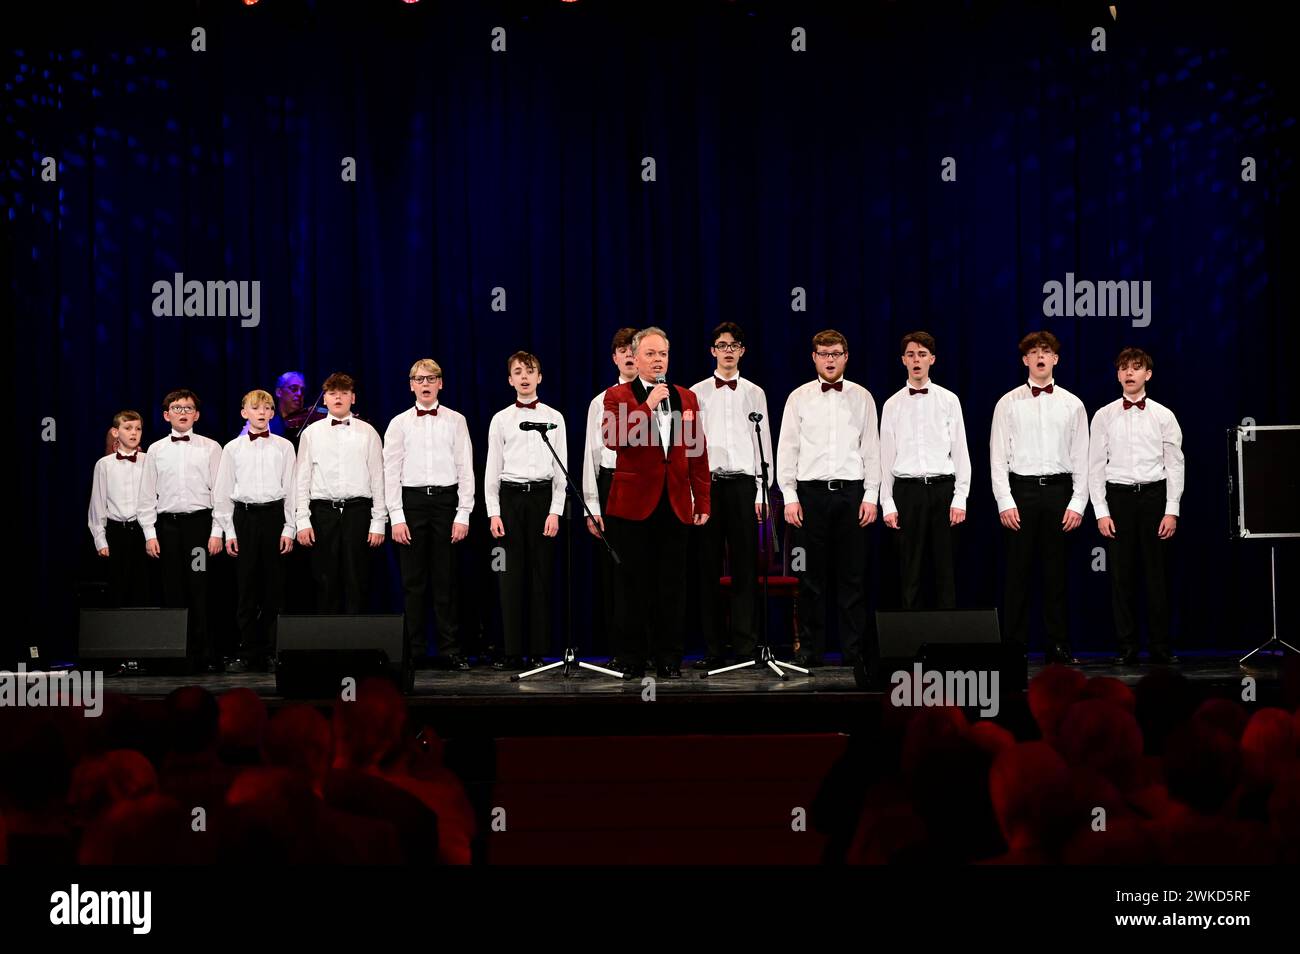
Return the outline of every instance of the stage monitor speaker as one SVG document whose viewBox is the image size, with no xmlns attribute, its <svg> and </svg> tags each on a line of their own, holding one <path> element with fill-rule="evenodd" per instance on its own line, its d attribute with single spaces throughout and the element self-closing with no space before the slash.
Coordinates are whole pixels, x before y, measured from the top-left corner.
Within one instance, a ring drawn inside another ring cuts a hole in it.
<svg viewBox="0 0 1300 954">
<path fill-rule="evenodd" d="M 392 680 L 402 692 L 411 692 L 415 676 L 405 653 L 404 619 L 402 615 L 379 615 L 282 615 L 277 618 L 276 692 L 283 697 L 322 699 L 338 697 L 344 678 L 354 678 L 357 684 L 372 675 Z"/>
<path fill-rule="evenodd" d="M 79 618 L 78 655 L 81 661 L 93 660 L 120 664 L 124 668 L 136 669 L 139 663 L 147 661 L 150 672 L 170 671 L 173 667 L 183 669 L 187 664 L 187 632 L 188 608 L 121 608 L 117 609 L 81 609 Z"/>
<path fill-rule="evenodd" d="M 912 671 L 914 664 L 920 661 L 923 671 L 999 671 L 999 688 L 1003 691 L 1020 691 L 1027 687 L 1027 656 L 1003 644 L 996 609 L 962 610 L 877 612 L 876 617 L 881 661 L 873 674 L 860 666 L 854 671 L 859 687 L 876 691 L 888 691 L 892 674 L 898 671 Z"/>
</svg>

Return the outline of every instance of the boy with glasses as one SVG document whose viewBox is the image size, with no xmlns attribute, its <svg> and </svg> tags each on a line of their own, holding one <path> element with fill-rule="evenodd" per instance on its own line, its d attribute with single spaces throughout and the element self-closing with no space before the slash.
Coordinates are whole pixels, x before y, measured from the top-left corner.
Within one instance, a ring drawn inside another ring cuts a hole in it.
<svg viewBox="0 0 1300 954">
<path fill-rule="evenodd" d="M 785 519 L 795 530 L 807 562 L 800 578 L 800 653 L 794 660 L 800 666 L 822 666 L 828 605 L 827 592 L 834 566 L 841 643 L 846 666 L 866 660 L 873 667 L 878 653 L 875 643 L 866 639 L 867 625 L 864 574 L 867 547 L 863 528 L 876 520 L 880 477 L 879 438 L 874 397 L 864 388 L 843 378 L 848 358 L 847 340 L 839 331 L 825 330 L 814 336 L 812 358 L 819 377 L 792 392 L 785 405 L 777 449 L 777 477 L 785 499 Z"/>
<path fill-rule="evenodd" d="M 763 389 L 740 375 L 739 364 L 745 352 L 743 330 L 734 322 L 723 322 L 713 330 L 711 351 L 716 364 L 714 374 L 690 388 L 699 400 L 701 420 L 709 451 L 711 474 L 711 520 L 695 532 L 700 539 L 700 608 L 706 640 L 706 657 L 694 664 L 697 669 L 711 670 L 725 664 L 727 636 L 721 624 L 719 587 L 724 548 L 729 559 L 733 593 L 731 603 L 732 647 L 739 661 L 753 656 L 758 638 L 756 622 L 758 524 L 765 518 L 759 460 L 751 414 L 761 414 L 763 456 L 771 467 L 772 459 L 767 402 Z"/>
<path fill-rule="evenodd" d="M 432 600 L 438 635 L 438 652 L 450 670 L 468 671 L 470 667 L 459 646 L 459 623 L 453 546 L 467 538 L 475 494 L 471 439 L 464 416 L 438 401 L 444 382 L 440 366 L 429 357 L 413 363 L 407 379 L 416 404 L 392 419 L 384 435 L 383 468 L 393 539 L 397 543 L 404 597 L 406 637 L 411 658 L 418 668 L 427 668 L 427 604 L 432 579 Z"/>
<path fill-rule="evenodd" d="M 221 654 L 209 637 L 207 558 L 222 552 L 222 529 L 213 516 L 214 491 L 222 448 L 217 442 L 192 432 L 201 414 L 198 396 L 185 388 L 170 392 L 163 401 L 163 419 L 171 426 L 170 434 L 149 446 L 141 478 L 138 517 L 148 557 L 161 560 L 162 602 L 165 607 L 188 607 L 188 655 L 194 667 L 211 673 L 221 670 Z"/>
</svg>

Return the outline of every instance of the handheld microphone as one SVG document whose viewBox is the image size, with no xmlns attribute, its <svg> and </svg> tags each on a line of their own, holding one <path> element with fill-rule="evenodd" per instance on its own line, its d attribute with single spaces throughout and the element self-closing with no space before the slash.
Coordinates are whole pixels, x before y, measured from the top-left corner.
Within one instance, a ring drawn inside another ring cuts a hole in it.
<svg viewBox="0 0 1300 954">
<path fill-rule="evenodd" d="M 656 410 L 660 410 L 667 411 L 670 406 L 670 402 L 668 396 L 657 405 Z M 667 380 L 665 375 L 661 374 L 655 377 L 656 384 L 660 384 L 667 385 Z"/>
<path fill-rule="evenodd" d="M 535 421 L 524 421 L 519 424 L 520 431 L 537 431 L 542 432 L 556 429 L 558 425 L 554 423 Z"/>
<path fill-rule="evenodd" d="M 751 412 L 748 416 L 748 418 L 751 422 L 758 423 L 763 419 L 763 415 L 759 412 Z"/>
</svg>

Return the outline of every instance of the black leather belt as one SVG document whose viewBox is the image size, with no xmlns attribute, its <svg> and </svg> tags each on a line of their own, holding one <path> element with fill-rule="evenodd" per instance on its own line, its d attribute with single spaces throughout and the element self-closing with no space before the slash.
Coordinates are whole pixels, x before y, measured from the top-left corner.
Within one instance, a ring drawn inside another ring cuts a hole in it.
<svg viewBox="0 0 1300 954">
<path fill-rule="evenodd" d="M 159 520 L 164 520 L 172 522 L 179 522 L 185 520 L 201 517 L 209 520 L 211 516 L 211 509 L 202 509 L 184 513 L 170 512 L 159 512 L 157 516 Z"/>
<path fill-rule="evenodd" d="M 1069 473 L 1064 473 L 1036 476 L 1028 476 L 1011 473 L 1009 476 L 1011 481 L 1023 484 L 1030 484 L 1042 486 L 1073 481 L 1073 475 Z"/>
<path fill-rule="evenodd" d="M 747 481 L 751 482 L 755 481 L 755 476 L 743 473 L 737 474 L 729 474 L 716 472 L 711 474 L 711 478 L 713 482 L 726 482 Z"/>
<path fill-rule="evenodd" d="M 139 528 L 138 520 L 134 519 L 126 521 L 119 521 L 108 517 L 107 522 L 120 528 L 127 529 Z"/>
<path fill-rule="evenodd" d="M 955 475 L 951 474 L 944 475 L 911 476 L 907 477 L 894 477 L 894 484 L 922 484 L 926 485 L 935 484 L 955 482 Z"/>
<path fill-rule="evenodd" d="M 403 493 L 409 493 L 417 495 L 426 495 L 430 496 L 455 493 L 459 490 L 457 485 L 431 485 L 429 486 L 403 487 Z"/>
<path fill-rule="evenodd" d="M 1111 482 L 1106 482 L 1106 488 L 1108 493 L 1117 493 L 1121 492 L 1134 493 L 1138 494 L 1158 488 L 1164 489 L 1166 485 L 1166 480 L 1162 479 L 1158 481 L 1143 483 L 1124 484 Z"/>
<path fill-rule="evenodd" d="M 803 480 L 797 481 L 797 487 L 800 491 L 809 490 L 822 490 L 834 492 L 855 486 L 859 491 L 864 489 L 861 479 L 837 479 L 828 481 L 818 480 L 807 481 Z"/>
<path fill-rule="evenodd" d="M 509 491 L 525 493 L 534 492 L 539 492 L 544 489 L 549 490 L 552 486 L 550 481 L 514 482 L 501 480 L 499 487 L 500 491 Z"/>
<path fill-rule="evenodd" d="M 279 500 L 262 503 L 251 503 L 234 501 L 234 509 L 246 511 L 261 511 L 274 509 L 283 510 L 284 502 L 283 498 Z"/>
<path fill-rule="evenodd" d="M 310 501 L 310 507 L 331 508 L 339 511 L 361 507 L 372 508 L 372 498 L 354 497 L 340 500 L 334 500 L 317 498 Z"/>
</svg>

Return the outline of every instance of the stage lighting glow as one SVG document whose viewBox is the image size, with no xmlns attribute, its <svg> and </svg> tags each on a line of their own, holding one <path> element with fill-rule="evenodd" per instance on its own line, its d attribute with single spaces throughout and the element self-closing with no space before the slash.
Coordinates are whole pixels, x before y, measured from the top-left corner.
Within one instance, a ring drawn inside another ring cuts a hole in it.
<svg viewBox="0 0 1300 954">
<path fill-rule="evenodd" d="M 257 4 L 260 0 L 243 0 L 244 6 L 252 6 Z"/>
</svg>

